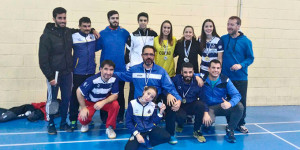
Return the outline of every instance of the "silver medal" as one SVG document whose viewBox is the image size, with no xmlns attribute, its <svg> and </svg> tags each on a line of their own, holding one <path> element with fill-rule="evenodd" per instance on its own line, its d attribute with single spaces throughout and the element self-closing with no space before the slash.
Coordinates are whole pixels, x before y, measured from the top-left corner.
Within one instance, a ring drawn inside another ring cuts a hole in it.
<svg viewBox="0 0 300 150">
<path fill-rule="evenodd" d="M 167 60 L 167 56 L 164 56 L 164 60 Z"/>
<path fill-rule="evenodd" d="M 184 59 L 184 60 L 186 63 L 190 61 L 189 60 L 186 56 Z"/>
</svg>

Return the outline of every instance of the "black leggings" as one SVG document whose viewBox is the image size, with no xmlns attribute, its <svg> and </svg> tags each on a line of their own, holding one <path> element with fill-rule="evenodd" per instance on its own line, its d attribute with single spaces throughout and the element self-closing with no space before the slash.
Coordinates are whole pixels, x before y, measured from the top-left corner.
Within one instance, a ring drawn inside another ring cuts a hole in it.
<svg viewBox="0 0 300 150">
<path fill-rule="evenodd" d="M 170 135 L 165 129 L 158 127 L 156 127 L 151 130 L 152 131 L 140 133 L 143 137 L 145 140 L 146 136 L 149 136 L 149 141 L 151 145 L 151 146 L 155 146 L 160 144 L 168 142 L 170 139 Z M 137 140 L 137 138 L 136 137 L 132 138 L 134 136 L 131 136 L 131 137 L 128 141 L 125 147 L 125 150 L 137 150 L 139 148 L 140 144 Z"/>
</svg>

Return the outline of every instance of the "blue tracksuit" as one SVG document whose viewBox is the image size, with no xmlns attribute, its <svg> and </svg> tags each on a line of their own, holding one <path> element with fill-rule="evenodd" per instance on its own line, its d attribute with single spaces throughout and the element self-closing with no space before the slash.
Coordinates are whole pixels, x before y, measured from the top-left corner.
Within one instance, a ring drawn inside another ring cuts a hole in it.
<svg viewBox="0 0 300 150">
<path fill-rule="evenodd" d="M 254 58 L 252 46 L 252 42 L 241 32 L 239 32 L 240 34 L 237 38 L 233 38 L 228 34 L 221 37 L 222 42 L 223 40 L 224 46 L 223 62 L 222 69 L 222 73 L 227 76 L 233 81 L 242 80 L 248 80 L 248 66 L 252 64 L 254 60 Z M 243 67 L 240 70 L 236 71 L 231 71 L 230 68 L 235 64 L 239 64 Z"/>
<path fill-rule="evenodd" d="M 73 44 L 73 49 L 74 51 L 73 56 L 73 60 L 74 74 L 83 75 L 91 74 L 95 74 L 95 70 L 96 66 L 95 60 L 96 44 L 96 39 L 94 35 L 92 34 L 86 34 L 80 31 L 79 32 L 72 34 Z"/>
<path fill-rule="evenodd" d="M 227 94 L 231 97 L 230 101 L 229 101 L 233 108 L 240 100 L 241 99 L 241 95 L 240 94 L 231 81 L 227 76 L 221 74 L 217 82 L 213 88 L 209 77 L 205 78 L 204 86 L 202 87 L 203 91 L 202 94 L 202 98 L 207 105 L 210 106 L 219 104 L 224 102 L 223 101 L 222 98 L 227 99 Z M 206 111 L 208 111 L 208 108 L 206 108 Z"/>
<path fill-rule="evenodd" d="M 157 125 L 160 121 L 162 117 L 162 115 L 158 113 L 160 111 L 155 108 L 155 104 L 152 102 L 150 102 L 143 106 L 139 101 L 138 99 L 135 99 L 130 101 L 126 114 L 126 126 L 129 130 L 132 133 L 136 131 L 141 132 L 145 132 L 149 131 Z"/>
<path fill-rule="evenodd" d="M 202 90 L 201 87 L 198 86 L 195 76 L 194 75 L 190 84 L 185 84 L 183 80 L 183 76 L 180 74 L 179 74 L 172 78 L 172 80 L 178 93 L 181 97 L 183 97 L 183 93 L 185 94 L 186 94 L 186 103 L 190 103 L 196 100 L 200 97 L 201 91 Z M 188 93 L 184 93 L 185 92 L 186 92 L 188 91 Z M 190 89 L 188 88 L 190 87 Z M 189 91 L 187 90 L 189 89 Z"/>
<path fill-rule="evenodd" d="M 97 49 L 102 49 L 100 60 L 100 65 L 103 60 L 112 60 L 115 64 L 116 66 L 115 71 L 118 72 L 125 72 L 126 70 L 125 61 L 124 56 L 125 58 L 125 45 L 130 35 L 128 31 L 125 29 L 119 27 L 115 30 L 111 29 L 109 26 L 100 32 L 100 37 L 98 41 L 97 42 Z"/>
<path fill-rule="evenodd" d="M 153 67 L 152 67 L 151 71 L 146 74 L 145 72 L 145 68 L 143 67 L 143 63 L 139 64 L 131 67 L 128 72 L 115 72 L 115 73 L 120 79 L 121 80 L 128 82 L 133 82 L 135 89 L 134 94 L 134 98 L 138 98 L 137 97 L 142 95 L 145 86 L 154 86 L 156 87 L 158 91 L 158 95 L 162 93 L 162 89 L 166 90 L 169 93 L 173 95 L 176 99 L 180 100 L 182 99 L 178 93 L 177 92 L 169 76 L 165 70 L 161 67 L 153 63 Z M 146 77 L 147 75 L 147 79 L 146 81 Z"/>
</svg>

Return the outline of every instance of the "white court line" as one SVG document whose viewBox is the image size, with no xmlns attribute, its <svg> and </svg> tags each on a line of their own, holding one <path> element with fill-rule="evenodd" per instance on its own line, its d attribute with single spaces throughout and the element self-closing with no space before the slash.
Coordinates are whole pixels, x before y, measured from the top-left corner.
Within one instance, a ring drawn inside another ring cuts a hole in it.
<svg viewBox="0 0 300 150">
<path fill-rule="evenodd" d="M 121 141 L 130 139 L 128 138 L 122 138 L 120 139 L 106 139 L 92 140 L 88 140 L 76 141 L 72 141 L 56 142 L 48 142 L 34 143 L 30 143 L 14 144 L 8 144 L 0 145 L 0 147 L 18 146 L 39 145 L 57 144 L 73 143 L 78 143 L 93 142 L 101 142 L 105 141 L 109 142 L 114 141 Z"/>
<path fill-rule="evenodd" d="M 300 149 L 300 147 L 299 147 L 288 141 L 275 134 L 274 132 L 270 132 L 270 131 L 256 124 L 255 123 L 256 126 L 262 129 L 276 137 L 280 139 L 290 145 L 298 149 Z"/>
<path fill-rule="evenodd" d="M 43 131 L 41 132 L 23 132 L 7 133 L 0 133 L 0 137 L 2 135 L 17 135 L 32 134 L 43 134 L 47 133 L 47 131 Z M 300 121 L 292 121 L 290 122 L 274 122 L 258 123 L 247 123 L 247 125 L 251 125 L 264 124 L 283 124 L 296 123 L 300 123 Z M 98 131 L 105 130 L 107 129 L 92 129 L 89 131 Z M 124 130 L 128 128 L 126 128 L 116 128 L 116 130 Z M 63 133 L 67 131 L 65 131 L 56 131 L 59 133 Z M 216 126 L 221 125 L 228 125 L 226 124 L 216 124 Z M 74 130 L 74 132 L 80 132 L 80 130 Z M 187 126 L 194 126 L 192 125 L 184 125 Z"/>
<path fill-rule="evenodd" d="M 95 142 L 103 142 L 120 141 L 126 141 L 130 138 L 121 138 L 119 139 L 107 139 L 91 140 L 73 141 L 54 142 L 46 142 L 34 143 L 30 143 L 12 144 L 6 144 L 0 145 L 0 147 L 7 147 L 24 146 L 41 145 L 58 144 L 76 143 L 80 143 Z M 291 133 L 300 132 L 300 130 L 295 130 L 291 131 L 286 131 L 270 132 L 271 131 L 263 132 L 256 132 L 245 134 L 241 133 L 237 133 L 234 135 L 251 135 L 264 134 L 281 133 Z M 205 137 L 208 136 L 224 136 L 227 134 L 208 134 L 210 135 L 205 135 Z M 176 136 L 179 138 L 194 137 L 191 135 L 184 135 L 182 136 Z"/>
<path fill-rule="evenodd" d="M 45 131 L 42 131 L 40 132 L 22 132 L 8 133 L 0 133 L 0 137 L 2 135 L 16 135 L 31 134 L 44 134 L 49 132 Z M 91 129 L 88 131 L 98 131 L 105 130 L 107 129 Z M 128 128 L 118 128 L 116 130 L 115 128 L 115 132 L 117 130 L 124 130 Z M 56 131 L 59 133 L 66 133 L 66 131 Z M 82 132 L 78 129 L 76 130 L 72 131 L 74 132 Z"/>
</svg>

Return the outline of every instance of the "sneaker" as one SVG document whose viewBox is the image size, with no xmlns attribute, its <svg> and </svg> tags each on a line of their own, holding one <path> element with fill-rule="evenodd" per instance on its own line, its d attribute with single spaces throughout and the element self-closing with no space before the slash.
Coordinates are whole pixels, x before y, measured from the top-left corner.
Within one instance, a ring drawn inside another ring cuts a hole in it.
<svg viewBox="0 0 300 150">
<path fill-rule="evenodd" d="M 171 136 L 170 139 L 169 143 L 174 145 L 175 144 L 179 143 L 178 142 L 176 137 L 175 136 Z"/>
<path fill-rule="evenodd" d="M 107 129 L 106 127 L 106 133 L 108 137 L 108 138 L 112 139 L 116 138 L 116 134 L 112 128 L 111 127 L 110 125 Z"/>
<path fill-rule="evenodd" d="M 49 124 L 47 128 L 48 128 L 48 134 L 53 135 L 57 134 L 57 131 L 54 124 Z"/>
<path fill-rule="evenodd" d="M 77 130 L 77 122 L 75 121 L 71 121 L 71 122 L 70 126 L 72 131 Z"/>
<path fill-rule="evenodd" d="M 227 128 L 226 129 L 226 134 L 225 139 L 230 143 L 235 143 L 236 141 L 236 139 L 234 135 L 234 131 Z"/>
<path fill-rule="evenodd" d="M 79 131 L 83 132 L 87 132 L 89 129 L 89 125 L 82 125 L 81 130 Z"/>
<path fill-rule="evenodd" d="M 194 131 L 193 134 L 194 137 L 198 139 L 197 140 L 201 143 L 205 143 L 206 141 L 205 137 L 204 137 L 200 131 L 199 129 L 198 131 Z"/>
<path fill-rule="evenodd" d="M 246 129 L 245 125 L 240 125 L 242 126 L 239 126 L 235 129 L 238 131 L 242 133 L 247 134 L 249 132 L 247 128 Z"/>
<path fill-rule="evenodd" d="M 183 127 L 182 127 L 178 125 L 177 125 L 175 129 L 176 132 L 181 133 L 182 133 L 183 129 Z"/>
<path fill-rule="evenodd" d="M 60 126 L 60 130 L 63 131 L 69 132 L 73 132 L 73 131 L 70 126 L 66 123 L 61 123 Z"/>
</svg>

